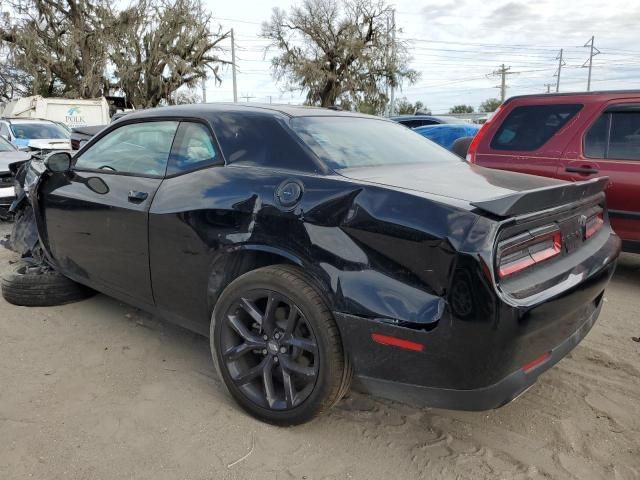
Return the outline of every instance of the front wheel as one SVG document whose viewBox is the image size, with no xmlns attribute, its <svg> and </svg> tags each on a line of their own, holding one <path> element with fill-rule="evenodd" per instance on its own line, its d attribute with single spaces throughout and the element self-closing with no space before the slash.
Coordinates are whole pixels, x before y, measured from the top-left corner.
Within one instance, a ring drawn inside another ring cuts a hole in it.
<svg viewBox="0 0 640 480">
<path fill-rule="evenodd" d="M 232 396 L 249 413 L 261 420 L 280 425 L 288 425 L 304 423 L 335 404 L 346 393 L 351 376 L 335 321 L 322 296 L 309 279 L 297 268 L 280 265 L 258 269 L 243 275 L 232 282 L 222 294 L 213 312 L 210 339 L 213 358 L 219 373 Z"/>
</svg>

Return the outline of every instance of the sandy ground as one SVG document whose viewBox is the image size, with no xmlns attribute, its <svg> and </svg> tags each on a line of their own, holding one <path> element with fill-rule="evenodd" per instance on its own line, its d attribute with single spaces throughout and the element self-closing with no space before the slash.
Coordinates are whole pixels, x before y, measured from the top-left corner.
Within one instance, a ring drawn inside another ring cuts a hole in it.
<svg viewBox="0 0 640 480">
<path fill-rule="evenodd" d="M 265 425 L 243 414 L 228 397 L 211 364 L 207 340 L 179 328 L 165 324 L 103 295 L 62 307 L 28 309 L 12 306 L 0 299 L 0 479 L 280 479 L 404 479 L 421 478 L 468 479 L 525 478 L 640 479 L 640 344 L 631 339 L 640 336 L 640 256 L 624 255 L 606 297 L 606 304 L 597 326 L 574 352 L 542 377 L 536 386 L 515 402 L 497 411 L 476 413 L 414 408 L 354 393 L 326 415 L 304 426 L 284 429 Z M 12 255 L 0 247 L 0 272 L 8 270 Z"/>
</svg>

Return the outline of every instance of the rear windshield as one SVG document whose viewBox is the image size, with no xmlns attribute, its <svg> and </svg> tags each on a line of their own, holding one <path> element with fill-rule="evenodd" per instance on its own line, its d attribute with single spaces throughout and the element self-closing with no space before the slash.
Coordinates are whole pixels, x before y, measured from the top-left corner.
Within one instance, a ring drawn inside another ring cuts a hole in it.
<svg viewBox="0 0 640 480">
<path fill-rule="evenodd" d="M 532 151 L 541 147 L 572 118 L 583 106 L 578 104 L 559 104 L 557 105 L 540 105 L 515 107 L 508 115 L 493 138 L 491 144 L 492 149 L 501 150 Z"/>
<path fill-rule="evenodd" d="M 409 129 L 397 123 L 389 121 L 358 117 L 325 116 L 327 117 L 298 117 L 291 119 L 290 124 L 292 128 L 309 147 L 330 167 L 334 169 L 402 164 L 444 162 L 460 162 L 458 157 Z"/>
<path fill-rule="evenodd" d="M 15 123 L 11 125 L 12 132 L 17 139 L 70 139 L 70 133 L 65 129 L 56 123 L 40 122 L 30 122 L 28 123 Z"/>
</svg>

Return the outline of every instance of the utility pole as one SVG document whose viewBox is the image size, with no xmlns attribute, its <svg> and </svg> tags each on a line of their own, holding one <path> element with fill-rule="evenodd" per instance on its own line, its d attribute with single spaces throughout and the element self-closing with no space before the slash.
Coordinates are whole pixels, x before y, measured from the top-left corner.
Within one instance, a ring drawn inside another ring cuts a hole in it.
<svg viewBox="0 0 640 480">
<path fill-rule="evenodd" d="M 384 48 L 384 54 L 385 62 L 387 66 L 389 65 L 390 35 L 390 21 L 388 15 L 386 18 L 386 40 Z M 385 80 L 385 97 L 389 99 L 389 81 L 387 77 Z M 387 116 L 391 116 L 391 108 L 390 103 L 386 107 L 386 112 Z"/>
<path fill-rule="evenodd" d="M 272 104 L 272 96 L 270 95 L 268 96 L 269 100 L 269 104 Z"/>
<path fill-rule="evenodd" d="M 232 73 L 233 95 L 233 99 L 234 103 L 237 103 L 237 93 L 236 70 L 236 61 L 235 50 L 234 31 L 232 27 L 230 35 L 231 37 L 231 43 L 232 65 Z"/>
<path fill-rule="evenodd" d="M 547 90 L 546 92 L 547 94 L 551 93 L 550 90 L 552 86 L 552 84 L 550 83 L 546 83 L 545 86 Z"/>
<path fill-rule="evenodd" d="M 563 59 L 563 49 L 560 49 L 560 51 L 556 59 L 559 60 L 557 73 L 553 75 L 557 77 L 556 86 L 556 93 L 560 92 L 559 91 L 561 72 L 562 67 L 566 65 L 566 64 Z"/>
<path fill-rule="evenodd" d="M 391 12 L 392 43 L 391 44 L 391 60 L 395 66 L 395 50 L 396 34 L 395 13 L 395 9 L 392 9 Z M 395 101 L 395 88 L 392 83 L 390 94 L 390 115 L 393 115 L 395 110 L 394 99 Z"/>
<path fill-rule="evenodd" d="M 254 96 L 248 95 L 244 95 L 240 97 L 246 99 L 246 102 L 249 102 L 250 99 L 257 98 Z"/>
<path fill-rule="evenodd" d="M 590 40 L 586 43 L 585 43 L 584 47 L 590 47 L 590 54 L 589 59 L 582 65 L 582 69 L 586 67 L 588 62 L 588 75 L 587 92 L 590 91 L 591 81 L 592 69 L 593 57 L 600 53 L 602 53 L 594 46 L 594 36 L 592 36 Z"/>
<path fill-rule="evenodd" d="M 500 68 L 492 73 L 491 75 L 496 76 L 501 76 L 501 85 L 495 88 L 500 88 L 501 102 L 504 103 L 506 96 L 506 91 L 507 87 L 506 82 L 506 76 L 519 73 L 520 72 L 511 72 L 511 67 L 506 67 L 503 63 Z"/>
</svg>

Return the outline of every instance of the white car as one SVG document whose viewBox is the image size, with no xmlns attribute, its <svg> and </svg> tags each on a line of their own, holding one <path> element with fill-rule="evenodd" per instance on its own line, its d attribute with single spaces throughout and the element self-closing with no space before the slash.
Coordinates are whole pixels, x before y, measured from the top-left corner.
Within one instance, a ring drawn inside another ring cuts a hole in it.
<svg viewBox="0 0 640 480">
<path fill-rule="evenodd" d="M 3 118 L 0 121 L 0 136 L 12 143 L 13 145 L 22 150 L 42 150 L 46 151 L 55 150 L 71 150 L 70 136 L 70 132 L 65 126 L 53 121 L 41 119 Z"/>
<path fill-rule="evenodd" d="M 12 163 L 30 160 L 31 155 L 25 152 L 18 151 L 13 145 L 0 136 L 0 219 L 6 219 L 8 215 L 8 210 L 15 197 L 15 193 L 12 176 L 8 166 Z"/>
</svg>

